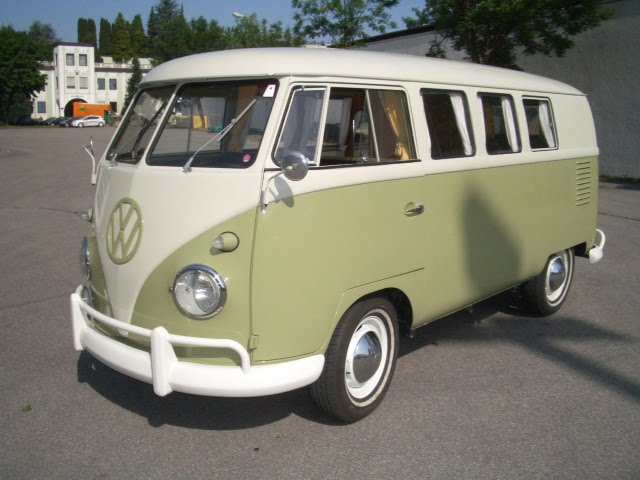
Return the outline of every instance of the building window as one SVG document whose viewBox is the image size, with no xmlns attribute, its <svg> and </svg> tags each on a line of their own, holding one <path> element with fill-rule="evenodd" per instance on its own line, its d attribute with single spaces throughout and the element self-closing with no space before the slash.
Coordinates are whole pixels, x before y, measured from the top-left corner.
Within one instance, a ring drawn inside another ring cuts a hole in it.
<svg viewBox="0 0 640 480">
<path fill-rule="evenodd" d="M 105 90 L 105 79 L 103 78 L 98 78 L 97 81 L 97 89 L 100 90 Z"/>
<path fill-rule="evenodd" d="M 481 101 L 484 119 L 486 139 L 486 149 L 488 154 L 496 154 L 515 153 L 520 151 L 520 144 L 517 126 L 515 119 L 515 113 L 512 99 L 509 95 L 489 94 L 480 94 L 479 96 Z"/>
<path fill-rule="evenodd" d="M 44 101 L 38 101 L 37 104 L 37 113 L 40 114 L 46 114 L 46 102 Z"/>
<path fill-rule="evenodd" d="M 82 89 L 88 89 L 88 77 L 79 77 L 79 88 Z"/>
<path fill-rule="evenodd" d="M 556 134 L 550 102 L 545 99 L 533 99 L 525 98 L 523 101 L 527 122 L 528 132 L 531 149 L 548 149 L 557 147 Z"/>
<path fill-rule="evenodd" d="M 87 66 L 88 62 L 87 58 L 87 54 L 79 54 L 79 66 Z"/>
<path fill-rule="evenodd" d="M 109 79 L 109 90 L 117 90 L 117 79 Z"/>
<path fill-rule="evenodd" d="M 68 76 L 67 75 L 66 80 L 67 89 L 76 89 L 75 76 Z"/>
<path fill-rule="evenodd" d="M 470 156 L 474 155 L 473 137 L 470 128 L 471 123 L 466 98 L 464 93 L 455 91 L 435 90 L 429 90 L 422 93 L 423 101 L 431 142 L 431 158 L 438 159 Z"/>
<path fill-rule="evenodd" d="M 69 66 L 75 66 L 75 61 L 74 54 L 68 54 L 70 53 L 66 54 L 66 65 Z"/>
</svg>

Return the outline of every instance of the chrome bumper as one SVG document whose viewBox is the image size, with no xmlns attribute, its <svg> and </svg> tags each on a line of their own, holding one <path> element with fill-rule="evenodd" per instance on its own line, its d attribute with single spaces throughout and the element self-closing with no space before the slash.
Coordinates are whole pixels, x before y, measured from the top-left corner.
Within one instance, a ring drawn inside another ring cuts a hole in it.
<svg viewBox="0 0 640 480">
<path fill-rule="evenodd" d="M 74 348 L 78 351 L 86 350 L 106 365 L 124 374 L 153 385 L 154 391 L 158 396 L 164 396 L 174 391 L 208 396 L 231 397 L 251 397 L 269 395 L 293 390 L 314 383 L 321 374 L 324 364 L 324 355 L 318 355 L 280 363 L 252 366 L 248 351 L 240 343 L 226 339 L 214 339 L 173 335 L 161 326 L 151 330 L 132 325 L 109 317 L 92 308 L 81 296 L 82 285 L 71 296 L 71 311 Z M 174 346 L 198 347 L 233 350 L 241 358 L 241 366 L 216 366 L 197 364 L 179 360 L 173 351 Z M 151 352 L 140 350 L 117 341 L 105 335 L 95 328 L 89 318 L 97 322 L 150 340 Z"/>
</svg>

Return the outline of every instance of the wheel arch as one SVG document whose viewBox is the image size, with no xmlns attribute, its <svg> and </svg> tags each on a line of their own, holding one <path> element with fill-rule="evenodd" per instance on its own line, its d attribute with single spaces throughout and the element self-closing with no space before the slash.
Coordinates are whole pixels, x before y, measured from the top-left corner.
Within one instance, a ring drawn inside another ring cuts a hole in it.
<svg viewBox="0 0 640 480">
<path fill-rule="evenodd" d="M 400 331 L 404 333 L 412 328 L 414 317 L 414 307 L 411 293 L 420 283 L 421 269 L 391 278 L 350 289 L 342 293 L 337 303 L 333 319 L 321 348 L 321 352 L 325 351 L 336 327 L 342 317 L 352 306 L 365 299 L 379 297 L 388 300 L 393 306 L 397 314 Z"/>
</svg>

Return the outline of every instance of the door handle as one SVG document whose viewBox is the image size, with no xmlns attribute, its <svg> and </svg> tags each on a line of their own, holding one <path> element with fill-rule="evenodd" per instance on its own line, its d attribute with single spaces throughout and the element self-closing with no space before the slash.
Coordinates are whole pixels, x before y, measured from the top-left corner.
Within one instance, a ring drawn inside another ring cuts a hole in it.
<svg viewBox="0 0 640 480">
<path fill-rule="evenodd" d="M 424 205 L 420 204 L 415 204 L 412 202 L 408 204 L 407 204 L 404 211 L 405 215 L 410 216 L 414 216 L 422 214 L 424 211 Z"/>
</svg>

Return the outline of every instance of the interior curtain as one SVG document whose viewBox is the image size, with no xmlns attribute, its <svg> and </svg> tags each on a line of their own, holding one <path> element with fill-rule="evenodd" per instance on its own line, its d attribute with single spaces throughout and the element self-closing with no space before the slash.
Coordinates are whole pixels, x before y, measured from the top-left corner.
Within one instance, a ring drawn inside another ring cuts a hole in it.
<svg viewBox="0 0 640 480">
<path fill-rule="evenodd" d="M 546 141 L 549 148 L 555 148 L 556 144 L 550 121 L 551 117 L 548 104 L 542 100 L 539 104 L 539 110 L 538 114 L 541 127 Z"/>
<path fill-rule="evenodd" d="M 408 128 L 406 120 L 406 115 L 404 115 L 404 106 L 402 96 L 399 92 L 380 90 L 376 92 L 385 110 L 386 115 L 390 123 L 396 139 L 395 157 L 401 160 L 409 160 L 411 157 L 410 144 L 408 136 Z"/>
<path fill-rule="evenodd" d="M 292 150 L 299 151 L 309 158 L 310 162 L 315 163 L 315 147 L 317 143 L 318 128 L 323 104 L 324 90 L 299 90 L 295 92 L 279 144 L 278 150 L 282 150 L 282 156 L 287 151 Z"/>
<path fill-rule="evenodd" d="M 248 130 L 246 126 L 250 120 L 251 116 L 250 112 L 247 112 L 232 129 L 227 151 L 234 152 L 241 152 L 247 136 Z M 234 118 L 238 116 L 249 104 L 256 96 L 258 91 L 258 85 L 247 85 L 239 87 L 235 113 Z"/>
<path fill-rule="evenodd" d="M 467 125 L 465 107 L 463 97 L 461 93 L 452 92 L 448 94 L 455 114 L 456 122 L 462 141 L 465 155 L 468 156 L 472 155 L 473 150 Z"/>
<path fill-rule="evenodd" d="M 352 99 L 350 98 L 343 98 L 342 101 L 341 123 L 340 130 L 339 146 L 342 147 L 346 145 L 346 141 L 349 130 L 349 124 L 351 111 Z"/>
<path fill-rule="evenodd" d="M 502 107 L 505 123 L 505 127 L 508 141 L 512 152 L 517 152 L 519 149 L 518 138 L 513 113 L 512 105 L 509 97 L 503 96 L 501 98 Z"/>
</svg>

